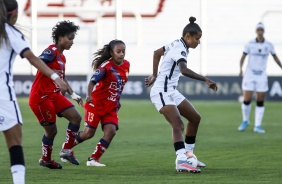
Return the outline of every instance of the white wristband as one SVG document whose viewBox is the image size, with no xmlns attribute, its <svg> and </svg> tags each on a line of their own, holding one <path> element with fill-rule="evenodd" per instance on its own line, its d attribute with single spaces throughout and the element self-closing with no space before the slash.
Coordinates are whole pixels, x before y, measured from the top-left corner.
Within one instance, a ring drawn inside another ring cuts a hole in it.
<svg viewBox="0 0 282 184">
<path fill-rule="evenodd" d="M 53 73 L 50 77 L 51 79 L 55 81 L 58 77 L 59 79 L 59 75 L 57 73 Z"/>
<path fill-rule="evenodd" d="M 74 92 L 73 91 L 72 95 L 70 95 L 73 100 L 77 100 L 81 98 L 81 97 Z"/>
</svg>

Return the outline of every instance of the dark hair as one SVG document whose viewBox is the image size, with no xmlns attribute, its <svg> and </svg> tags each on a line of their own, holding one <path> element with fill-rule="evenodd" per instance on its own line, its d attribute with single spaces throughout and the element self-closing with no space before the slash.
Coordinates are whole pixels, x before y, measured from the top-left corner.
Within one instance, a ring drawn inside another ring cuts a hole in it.
<svg viewBox="0 0 282 184">
<path fill-rule="evenodd" d="M 196 21 L 196 18 L 191 16 L 189 19 L 189 22 L 191 22 L 184 27 L 182 35 L 183 37 L 188 33 L 192 36 L 197 34 L 198 32 L 202 32 L 201 28 L 200 27 L 197 23 L 193 23 Z"/>
<path fill-rule="evenodd" d="M 98 68 L 103 62 L 111 58 L 112 57 L 110 52 L 114 50 L 115 45 L 120 44 L 124 44 L 125 46 L 125 43 L 123 41 L 119 40 L 113 40 L 108 44 L 104 45 L 102 49 L 100 49 L 96 52 L 94 54 L 94 58 L 92 62 L 92 67 L 94 70 Z"/>
<path fill-rule="evenodd" d="M 78 27 L 80 26 L 76 26 L 73 22 L 67 21 L 60 21 L 62 22 L 58 22 L 52 29 L 52 35 L 53 41 L 56 45 L 58 42 L 58 40 L 60 36 L 63 36 L 67 35 L 71 33 L 75 33 L 76 35 L 77 30 L 81 29 Z"/>
<path fill-rule="evenodd" d="M 7 23 L 11 16 L 11 14 L 7 12 L 12 12 L 12 11 L 17 9 L 18 7 L 17 1 L 15 0 L 0 0 L 0 47 L 1 49 L 2 41 L 3 39 L 6 44 L 8 41 L 8 36 L 6 32 L 5 25 L 5 23 Z"/>
</svg>

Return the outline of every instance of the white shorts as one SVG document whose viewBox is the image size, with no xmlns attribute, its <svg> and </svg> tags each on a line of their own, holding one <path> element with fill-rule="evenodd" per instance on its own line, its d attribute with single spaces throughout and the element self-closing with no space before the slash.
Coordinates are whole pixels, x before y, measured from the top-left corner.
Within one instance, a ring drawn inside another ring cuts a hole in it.
<svg viewBox="0 0 282 184">
<path fill-rule="evenodd" d="M 242 82 L 242 90 L 244 91 L 248 91 L 263 92 L 267 92 L 268 90 L 268 80 L 266 76 L 244 76 Z"/>
<path fill-rule="evenodd" d="M 14 101 L 0 100 L 0 131 L 4 131 L 9 129 L 19 123 L 22 124 L 22 118 L 21 114 L 17 101 Z"/>
<path fill-rule="evenodd" d="M 173 105 L 177 106 L 186 98 L 177 90 L 175 90 L 171 92 L 158 92 L 160 93 L 152 92 L 151 90 L 150 97 L 150 98 L 152 102 L 158 111 L 160 111 L 161 108 L 166 105 Z"/>
</svg>

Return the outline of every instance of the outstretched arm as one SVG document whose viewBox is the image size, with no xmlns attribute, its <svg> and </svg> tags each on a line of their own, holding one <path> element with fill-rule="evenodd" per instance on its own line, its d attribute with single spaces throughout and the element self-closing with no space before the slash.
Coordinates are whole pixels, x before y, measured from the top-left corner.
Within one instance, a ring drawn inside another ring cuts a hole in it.
<svg viewBox="0 0 282 184">
<path fill-rule="evenodd" d="M 146 78 L 145 79 L 145 86 L 147 87 L 151 86 L 154 82 L 157 76 L 158 72 L 158 68 L 161 57 L 164 55 L 164 48 L 162 48 L 164 47 L 160 48 L 154 51 L 153 58 L 153 74 L 150 76 Z"/>
<path fill-rule="evenodd" d="M 240 60 L 240 69 L 239 76 L 243 76 L 243 69 L 242 71 L 244 61 L 247 55 L 244 53 L 243 54 Z"/>
<path fill-rule="evenodd" d="M 183 75 L 190 78 L 202 81 L 204 81 L 208 86 L 210 88 L 214 91 L 218 91 L 217 90 L 218 87 L 217 87 L 216 83 L 209 79 L 196 73 L 193 71 L 187 68 L 186 62 L 184 62 L 185 60 L 178 62 L 178 65 L 180 69 L 180 71 L 182 74 Z"/>
<path fill-rule="evenodd" d="M 282 65 L 277 55 L 275 54 L 274 53 L 273 58 L 280 68 L 282 69 Z"/>
<path fill-rule="evenodd" d="M 54 81 L 59 87 L 62 93 L 65 93 L 63 92 L 67 91 L 67 86 L 65 82 L 52 70 L 40 59 L 35 56 L 30 50 L 26 50 L 22 55 L 23 55 L 23 57 L 27 59 L 31 64 L 32 65 L 44 74 L 54 80 Z"/>
</svg>

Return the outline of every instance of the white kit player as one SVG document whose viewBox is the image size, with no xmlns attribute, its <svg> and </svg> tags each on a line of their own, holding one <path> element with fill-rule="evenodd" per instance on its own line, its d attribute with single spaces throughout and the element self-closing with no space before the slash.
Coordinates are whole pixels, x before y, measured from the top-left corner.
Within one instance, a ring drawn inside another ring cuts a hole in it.
<svg viewBox="0 0 282 184">
<path fill-rule="evenodd" d="M 268 90 L 268 81 L 266 72 L 267 62 L 268 55 L 271 54 L 278 65 L 282 70 L 282 66 L 275 52 L 273 45 L 265 39 L 263 35 L 265 30 L 263 23 L 258 23 L 256 26 L 257 37 L 247 43 L 244 49 L 243 54 L 240 61 L 240 76 L 243 76 L 242 84 L 243 96 L 244 100 L 241 107 L 242 111 L 243 120 L 241 124 L 238 128 L 239 131 L 244 131 L 249 124 L 249 117 L 251 109 L 251 103 L 253 92 L 256 92 L 256 98 L 255 121 L 254 132 L 261 133 L 265 133 L 265 131 L 261 126 L 265 108 L 264 107 L 264 103 L 265 95 Z M 245 71 L 244 76 L 242 69 L 244 61 L 247 55 L 249 55 L 248 63 Z"/>
<path fill-rule="evenodd" d="M 13 26 L 16 23 L 18 15 L 18 5 L 16 0 L 2 0 L 0 3 L 0 74 L 0 89 L 1 93 L 0 98 L 0 129 L 4 134 L 10 155 L 11 171 L 14 184 L 25 184 L 25 169 L 24 156 L 22 146 L 22 131 L 21 127 L 22 123 L 22 119 L 14 90 L 13 77 L 13 65 L 16 55 L 19 54 L 23 58 L 28 59 L 31 64 L 53 79 L 62 91 L 66 91 L 67 86 L 54 71 L 50 69 L 31 52 L 27 44 L 24 40 L 24 35 Z"/>
<path fill-rule="evenodd" d="M 198 74 L 187 68 L 187 64 L 188 48 L 196 48 L 200 42 L 200 39 L 202 35 L 202 31 L 198 24 L 194 23 L 197 19 L 191 16 L 189 19 L 190 23 L 186 25 L 183 31 L 181 40 L 180 38 L 171 43 L 155 51 L 153 58 L 153 74 L 145 79 L 146 88 L 154 84 L 150 92 L 150 97 L 152 102 L 160 113 L 163 114 L 167 121 L 171 124 L 172 130 L 172 137 L 176 154 L 176 171 L 185 171 L 193 173 L 201 172 L 200 169 L 192 166 L 191 162 L 187 161 L 187 153 L 193 153 L 197 132 L 201 117 L 197 111 L 193 106 L 177 89 L 178 81 L 181 74 L 187 77 L 203 81 L 207 84 L 208 87 L 215 91 L 217 90 L 217 85 L 209 79 Z M 182 115 L 188 122 L 185 137 L 185 143 L 183 137 L 184 125 L 181 119 Z M 204 163 L 198 161 L 198 167 L 205 167 Z M 158 70 L 159 63 L 162 56 L 163 57 L 159 73 Z"/>
</svg>

